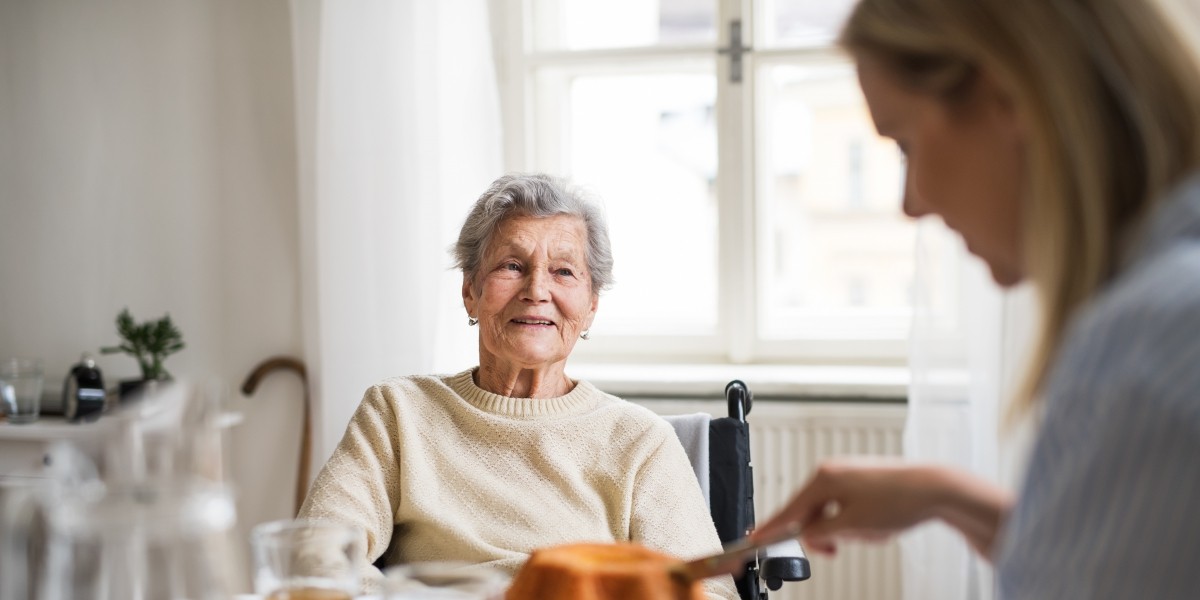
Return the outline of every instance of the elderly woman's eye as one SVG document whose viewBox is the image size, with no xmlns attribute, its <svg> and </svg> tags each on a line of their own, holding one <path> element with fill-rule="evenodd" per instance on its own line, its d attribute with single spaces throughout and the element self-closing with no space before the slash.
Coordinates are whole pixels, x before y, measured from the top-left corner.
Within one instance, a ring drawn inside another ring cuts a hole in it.
<svg viewBox="0 0 1200 600">
<path fill-rule="evenodd" d="M 518 271 L 521 269 L 520 265 L 514 262 L 510 262 L 503 265 L 503 269 L 513 271 Z"/>
<path fill-rule="evenodd" d="M 569 268 L 560 268 L 555 272 L 560 276 L 565 276 L 569 277 L 574 275 L 574 272 Z"/>
</svg>

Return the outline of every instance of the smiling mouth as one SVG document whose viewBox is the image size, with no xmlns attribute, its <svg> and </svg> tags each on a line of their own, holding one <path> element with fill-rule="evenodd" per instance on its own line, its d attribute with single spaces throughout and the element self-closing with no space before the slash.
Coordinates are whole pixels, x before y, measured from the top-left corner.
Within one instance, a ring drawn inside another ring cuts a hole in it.
<svg viewBox="0 0 1200 600">
<path fill-rule="evenodd" d="M 524 325 L 551 326 L 555 325 L 552 321 L 541 319 L 521 319 L 513 319 L 512 322 L 517 324 Z"/>
</svg>

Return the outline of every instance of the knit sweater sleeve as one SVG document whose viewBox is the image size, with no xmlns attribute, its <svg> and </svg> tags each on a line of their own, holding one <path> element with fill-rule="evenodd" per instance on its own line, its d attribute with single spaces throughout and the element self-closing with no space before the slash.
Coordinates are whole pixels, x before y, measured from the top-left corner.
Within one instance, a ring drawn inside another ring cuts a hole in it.
<svg viewBox="0 0 1200 600">
<path fill-rule="evenodd" d="M 299 512 L 299 518 L 325 519 L 357 525 L 366 533 L 364 587 L 368 590 L 375 588 L 381 577 L 380 571 L 371 564 L 385 552 L 392 537 L 395 511 L 399 502 L 398 431 L 395 408 L 380 386 L 374 386 L 367 391 L 334 452 L 316 477 Z"/>
<path fill-rule="evenodd" d="M 669 425 L 663 422 L 661 427 L 666 430 L 661 442 L 641 466 L 635 479 L 630 530 L 631 540 L 683 559 L 691 559 L 721 551 L 722 547 L 703 495 L 685 452 Z M 738 600 L 738 595 L 731 576 L 705 580 L 705 592 L 710 600 Z"/>
</svg>

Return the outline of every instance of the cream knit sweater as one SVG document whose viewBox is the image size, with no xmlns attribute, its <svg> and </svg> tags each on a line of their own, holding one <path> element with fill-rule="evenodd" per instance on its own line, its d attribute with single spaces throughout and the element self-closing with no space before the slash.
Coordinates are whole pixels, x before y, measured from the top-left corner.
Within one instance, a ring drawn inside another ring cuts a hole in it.
<svg viewBox="0 0 1200 600">
<path fill-rule="evenodd" d="M 684 559 L 720 551 L 720 543 L 686 455 L 669 424 L 646 409 L 604 393 L 582 380 L 565 396 L 547 399 L 509 398 L 490 393 L 475 385 L 470 370 L 451 376 L 418 376 L 389 379 L 368 390 L 334 453 L 316 477 L 299 517 L 331 519 L 355 524 L 365 529 L 368 564 L 387 552 L 387 563 L 452 560 L 491 565 L 513 575 L 535 548 L 566 543 L 632 541 Z M 709 598 L 737 600 L 731 577 L 706 581 Z M 372 567 L 367 575 L 368 588 L 378 582 L 379 572 Z"/>
</svg>

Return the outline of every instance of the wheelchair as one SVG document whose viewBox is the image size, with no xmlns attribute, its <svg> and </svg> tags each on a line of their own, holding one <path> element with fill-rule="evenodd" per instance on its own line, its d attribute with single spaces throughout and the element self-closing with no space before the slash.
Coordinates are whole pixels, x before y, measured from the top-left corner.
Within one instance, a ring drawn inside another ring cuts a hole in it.
<svg viewBox="0 0 1200 600">
<path fill-rule="evenodd" d="M 755 522 L 753 499 L 753 468 L 750 454 L 749 427 L 746 418 L 752 407 L 752 396 L 746 384 L 739 380 L 732 380 L 725 388 L 728 411 L 728 417 L 712 418 L 702 414 L 664 417 L 676 430 L 684 444 L 699 478 L 704 479 L 707 470 L 707 489 L 711 516 L 723 545 L 739 540 L 753 530 Z M 798 541 L 793 540 L 769 547 L 748 563 L 742 576 L 735 581 L 741 600 L 765 600 L 768 591 L 780 590 L 784 581 L 802 581 L 811 577 L 810 564 Z M 707 444 L 688 443 L 696 437 L 697 418 L 707 421 Z M 707 447 L 707 456 L 696 456 L 703 453 L 703 447 Z"/>
<path fill-rule="evenodd" d="M 746 417 L 752 407 L 752 396 L 746 384 L 738 379 L 728 383 L 725 389 L 728 411 L 728 417 L 714 418 L 704 413 L 663 417 L 682 439 L 685 435 L 694 440 L 697 432 L 702 432 L 703 443 L 699 445 L 684 443 L 684 447 L 701 481 L 701 488 L 707 491 L 710 514 L 722 544 L 727 545 L 744 537 L 755 527 L 753 471 L 750 453 L 749 426 Z M 810 564 L 798 541 L 792 540 L 768 547 L 747 563 L 745 572 L 734 580 L 741 600 L 767 600 L 767 591 L 779 590 L 785 581 L 802 581 L 810 578 Z M 384 570 L 389 552 L 385 552 L 373 564 Z M 704 452 L 696 452 L 695 448 L 703 448 Z"/>
</svg>

